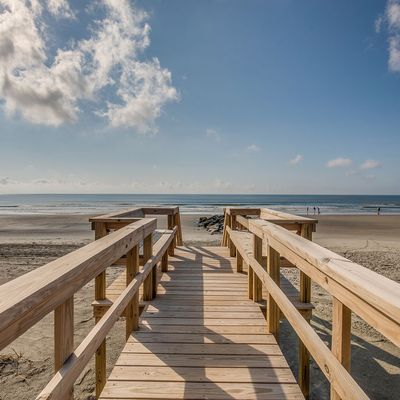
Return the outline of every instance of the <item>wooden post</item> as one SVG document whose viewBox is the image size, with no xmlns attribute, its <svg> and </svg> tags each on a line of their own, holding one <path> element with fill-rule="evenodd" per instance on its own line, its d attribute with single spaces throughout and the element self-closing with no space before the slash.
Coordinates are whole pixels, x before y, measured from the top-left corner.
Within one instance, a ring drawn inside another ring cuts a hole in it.
<svg viewBox="0 0 400 400">
<path fill-rule="evenodd" d="M 133 330 L 137 330 L 139 326 L 139 291 L 137 291 L 132 300 L 127 307 L 125 311 L 126 317 L 126 341 L 130 336 Z M 132 250 L 127 253 L 126 270 L 126 285 L 128 286 L 132 281 L 136 275 L 139 271 L 139 249 L 136 245 Z"/>
<path fill-rule="evenodd" d="M 152 296 L 154 299 L 157 295 L 158 279 L 158 269 L 159 267 L 157 262 L 153 267 L 152 270 L 151 274 L 152 276 Z"/>
<path fill-rule="evenodd" d="M 229 245 L 230 253 L 230 257 L 236 257 L 236 248 L 232 240 L 229 237 L 230 247 Z"/>
<path fill-rule="evenodd" d="M 167 217 L 167 225 L 169 230 L 173 230 L 174 226 L 173 217 L 174 216 L 169 214 Z M 176 241 L 175 237 L 168 248 L 168 253 L 170 256 L 174 256 L 174 250 Z"/>
<path fill-rule="evenodd" d="M 243 258 L 239 252 L 238 250 L 236 253 L 236 261 L 237 271 L 238 273 L 242 273 L 243 271 Z"/>
<path fill-rule="evenodd" d="M 74 299 L 73 296 L 57 307 L 54 312 L 54 352 L 55 372 L 57 372 L 68 358 L 74 352 Z M 73 387 L 63 396 L 63 400 L 68 400 L 73 399 Z"/>
<path fill-rule="evenodd" d="M 172 240 L 170 244 L 168 247 L 168 255 L 170 256 L 174 256 L 174 244 Z"/>
<path fill-rule="evenodd" d="M 177 243 L 176 241 L 177 246 L 182 246 L 183 244 L 182 231 L 180 215 L 179 210 L 174 216 L 175 220 L 175 224 L 177 227 Z"/>
<path fill-rule="evenodd" d="M 227 246 L 230 250 L 233 244 L 230 239 L 230 236 L 228 232 L 227 231 L 226 240 Z M 229 214 L 227 214 L 227 226 L 231 229 L 232 229 L 232 225 L 231 220 L 232 222 L 232 216 Z"/>
<path fill-rule="evenodd" d="M 248 266 L 248 295 L 249 299 L 253 299 L 253 284 L 254 274 L 253 270 L 249 264 Z"/>
<path fill-rule="evenodd" d="M 231 229 L 233 230 L 237 230 L 237 228 L 236 215 L 232 215 L 231 218 Z"/>
<path fill-rule="evenodd" d="M 168 272 L 168 251 L 166 251 L 162 257 L 161 264 L 161 268 L 162 272 Z"/>
<path fill-rule="evenodd" d="M 350 370 L 351 354 L 351 310 L 334 297 L 333 296 L 332 323 L 332 343 L 331 350 L 333 354 L 338 360 L 348 371 Z M 331 400 L 339 400 L 341 399 L 334 389 L 331 386 Z"/>
<path fill-rule="evenodd" d="M 95 357 L 96 383 L 96 397 L 99 397 L 103 389 L 106 382 L 106 340 L 104 340 L 97 350 Z M 95 278 L 95 300 L 104 300 L 106 297 L 106 271 L 104 271 Z M 95 225 L 95 240 L 99 239 L 107 235 L 106 223 L 96 222 Z M 99 317 L 95 317 L 95 324 L 102 318 Z"/>
<path fill-rule="evenodd" d="M 301 389 L 306 399 L 310 398 L 309 397 L 310 377 L 310 355 L 307 349 L 299 338 L 299 357 L 298 378 L 298 382 Z M 300 301 L 306 303 L 311 303 L 311 279 L 307 275 L 300 271 Z M 312 227 L 308 224 L 301 224 L 300 235 L 308 240 L 312 240 Z M 311 312 L 307 315 L 311 316 Z"/>
<path fill-rule="evenodd" d="M 268 332 L 274 335 L 279 344 L 279 331 L 280 315 L 280 311 L 275 301 L 272 296 L 268 292 L 267 305 L 267 313 L 266 311 L 268 327 L 267 328 Z M 280 285 L 280 254 L 268 245 L 267 248 L 267 271 L 270 276 L 279 287 Z"/>
<path fill-rule="evenodd" d="M 256 303 L 257 302 L 262 300 L 262 283 L 258 276 L 253 272 L 253 299 Z M 262 254 L 262 239 L 255 235 L 253 235 L 254 239 L 253 240 L 253 244 L 254 258 L 262 265 L 263 265 Z"/>
<path fill-rule="evenodd" d="M 143 286 L 143 299 L 144 301 L 148 301 L 152 300 L 153 296 L 153 275 L 154 274 L 150 273 L 145 280 Z M 144 265 L 152 255 L 153 247 L 152 238 L 152 234 L 150 234 L 144 239 L 143 244 L 143 253 L 144 253 L 143 257 Z"/>
<path fill-rule="evenodd" d="M 223 234 L 221 242 L 221 246 L 227 246 L 227 229 L 226 231 L 227 223 L 227 219 L 228 213 L 227 215 L 226 210 L 224 210 L 224 215 L 223 230 Z"/>
</svg>

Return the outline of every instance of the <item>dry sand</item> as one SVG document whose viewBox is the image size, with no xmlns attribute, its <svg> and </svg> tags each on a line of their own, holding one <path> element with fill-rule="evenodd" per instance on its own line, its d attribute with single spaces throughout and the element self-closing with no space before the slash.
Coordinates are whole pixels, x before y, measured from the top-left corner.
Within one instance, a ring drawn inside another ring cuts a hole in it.
<svg viewBox="0 0 400 400">
<path fill-rule="evenodd" d="M 86 216 L 0 216 L 0 284 L 15 278 L 91 241 L 93 236 Z M 400 216 L 320 216 L 315 241 L 363 265 L 396 281 L 400 281 Z M 0 353 L 0 400 L 34 398 L 51 378 L 53 369 L 53 317 L 49 315 Z M 352 374 L 372 399 L 398 399 L 400 391 L 400 351 L 357 317 L 353 316 Z M 93 283 L 89 283 L 75 295 L 75 340 L 78 344 L 94 325 L 90 303 L 94 294 Z M 313 291 L 313 301 L 316 307 L 312 324 L 324 341 L 330 344 L 331 297 L 322 289 L 314 284 Z M 184 240 L 189 244 L 219 244 L 221 235 L 213 235 L 195 226 L 199 216 L 182 215 Z M 123 321 L 119 321 L 108 336 L 108 367 L 111 367 L 124 343 L 124 330 Z M 84 371 L 75 388 L 75 399 L 91 399 L 94 387 L 93 362 Z M 297 351 L 295 336 L 287 323 L 283 323 L 281 336 L 284 353 L 295 372 Z M 313 364 L 312 373 L 312 399 L 328 399 L 329 388 L 321 372 Z M 110 268 L 108 279 L 112 280 L 118 271 Z M 299 284 L 297 275 L 287 272 L 294 283 Z M 159 227 L 165 227 L 165 219 L 159 219 Z"/>
</svg>

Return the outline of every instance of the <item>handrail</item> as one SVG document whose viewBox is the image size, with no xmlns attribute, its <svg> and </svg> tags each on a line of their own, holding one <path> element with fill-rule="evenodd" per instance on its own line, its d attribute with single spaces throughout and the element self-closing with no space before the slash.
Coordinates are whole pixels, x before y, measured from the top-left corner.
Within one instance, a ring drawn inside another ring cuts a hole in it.
<svg viewBox="0 0 400 400">
<path fill-rule="evenodd" d="M 176 245 L 181 246 L 183 245 L 183 240 L 181 222 L 179 207 L 177 206 L 166 206 L 164 207 L 138 207 L 117 211 L 102 215 L 91 217 L 88 221 L 92 223 L 92 229 L 95 230 L 96 225 L 105 224 L 106 229 L 118 229 L 127 224 L 146 217 L 155 215 L 160 216 L 167 216 L 168 229 L 172 230 L 176 225 L 178 229 L 176 236 Z"/>
<path fill-rule="evenodd" d="M 171 233 L 170 237 L 157 247 L 156 254 L 152 255 L 143 267 L 142 271 L 138 273 L 100 320 L 66 361 L 60 369 L 37 397 L 37 400 L 42 400 L 59 399 L 72 388 L 74 383 L 87 364 L 107 335 L 110 330 L 138 291 L 140 286 L 152 271 L 154 266 L 159 262 L 164 254 L 167 250 L 178 228 L 175 228 Z"/>
<path fill-rule="evenodd" d="M 318 335 L 291 302 L 280 288 L 254 257 L 250 257 L 250 265 L 253 270 L 258 276 L 280 309 L 305 345 L 320 368 L 338 394 L 344 399 L 353 400 L 370 399 L 363 391 L 345 368 L 341 365 Z"/>
<path fill-rule="evenodd" d="M 2 295 L 0 301 L 0 349 L 5 347 L 46 315 L 68 299 L 77 291 L 107 268 L 155 230 L 156 226 L 156 219 L 143 219 L 127 226 L 107 236 L 53 261 L 1 286 Z"/>
<path fill-rule="evenodd" d="M 249 231 L 259 235 L 262 230 L 262 238 L 279 253 L 318 283 L 382 334 L 398 346 L 400 346 L 400 284 L 393 281 L 316 244 L 278 226 L 266 221 L 252 220 L 249 224 Z"/>
<path fill-rule="evenodd" d="M 244 261 L 248 266 L 249 288 L 253 285 L 253 291 L 249 291 L 249 296 L 255 300 L 262 300 L 254 295 L 254 283 L 257 279 L 267 289 L 267 330 L 277 336 L 279 332 L 279 311 L 283 313 L 298 335 L 300 342 L 312 356 L 330 382 L 332 399 L 364 399 L 368 398 L 348 372 L 351 353 L 351 312 L 355 313 L 384 336 L 396 345 L 400 347 L 400 284 L 374 272 L 308 240 L 309 231 L 295 233 L 272 221 L 268 221 L 258 218 L 247 218 L 236 214 L 233 227 L 226 225 L 227 245 L 231 250 L 231 255 L 236 255 L 239 269 Z M 311 281 L 315 282 L 330 293 L 333 299 L 332 326 L 332 349 L 328 348 L 279 287 L 279 269 L 283 266 L 282 258 L 297 267 L 302 275 Z M 254 237 L 252 254 L 243 254 L 248 246 L 242 245 L 240 233 L 233 237 L 236 224 L 248 230 Z M 299 383 L 307 396 L 308 385 L 301 381 L 299 374 Z M 266 249 L 267 257 L 262 256 L 261 248 Z"/>
</svg>

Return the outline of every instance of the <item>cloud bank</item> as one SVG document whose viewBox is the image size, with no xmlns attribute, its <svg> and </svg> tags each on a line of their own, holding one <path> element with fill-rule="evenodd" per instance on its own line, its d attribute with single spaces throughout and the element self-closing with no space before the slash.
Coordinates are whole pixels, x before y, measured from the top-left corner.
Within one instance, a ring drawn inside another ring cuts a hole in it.
<svg viewBox="0 0 400 400">
<path fill-rule="evenodd" d="M 247 146 L 246 150 L 250 152 L 259 152 L 261 149 L 258 145 L 254 144 L 250 144 L 252 145 Z"/>
<path fill-rule="evenodd" d="M 388 0 L 386 4 L 386 8 L 384 14 L 377 17 L 375 24 L 375 30 L 377 33 L 381 32 L 383 23 L 387 27 L 389 35 L 388 40 L 388 48 L 389 54 L 388 63 L 388 67 L 391 72 L 400 72 L 400 0 Z"/>
<path fill-rule="evenodd" d="M 379 168 L 382 166 L 381 162 L 377 161 L 378 160 L 373 160 L 369 159 L 362 163 L 360 167 L 361 170 L 368 170 L 372 169 Z"/>
<path fill-rule="evenodd" d="M 327 162 L 326 166 L 329 168 L 347 167 L 351 165 L 352 165 L 352 160 L 348 158 L 344 158 L 340 157 L 339 158 L 333 159 Z"/>
<path fill-rule="evenodd" d="M 150 60 L 139 60 L 150 43 L 150 27 L 147 22 L 148 17 L 145 12 L 131 5 L 128 0 L 103 0 L 92 3 L 92 9 L 100 10 L 100 18 L 87 27 L 87 36 L 77 41 L 68 41 L 64 47 L 51 50 L 47 20 L 76 19 L 76 12 L 72 10 L 67 0 L 0 0 L 0 96 L 3 102 L 4 111 L 10 116 L 18 114 L 29 122 L 54 126 L 78 121 L 83 102 L 90 102 L 95 108 L 95 113 L 107 119 L 112 127 L 130 127 L 141 133 L 156 131 L 155 121 L 160 115 L 166 102 L 178 100 L 178 94 L 171 82 L 171 73 L 161 66 L 157 57 Z"/>
<path fill-rule="evenodd" d="M 294 158 L 289 161 L 289 164 L 292 165 L 296 165 L 300 163 L 303 159 L 304 158 L 303 155 L 299 154 L 297 154 Z"/>
</svg>

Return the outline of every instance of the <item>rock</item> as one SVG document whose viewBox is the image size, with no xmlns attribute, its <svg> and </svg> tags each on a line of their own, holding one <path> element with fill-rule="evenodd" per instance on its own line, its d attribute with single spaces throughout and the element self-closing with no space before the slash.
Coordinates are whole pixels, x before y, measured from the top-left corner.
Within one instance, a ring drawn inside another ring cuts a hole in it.
<svg viewBox="0 0 400 400">
<path fill-rule="evenodd" d="M 200 217 L 197 225 L 204 228 L 213 235 L 215 234 L 222 233 L 223 229 L 224 215 L 212 215 L 214 216 L 206 217 Z"/>
</svg>

